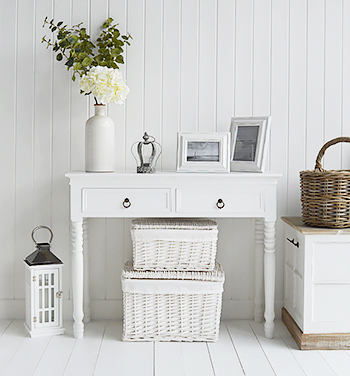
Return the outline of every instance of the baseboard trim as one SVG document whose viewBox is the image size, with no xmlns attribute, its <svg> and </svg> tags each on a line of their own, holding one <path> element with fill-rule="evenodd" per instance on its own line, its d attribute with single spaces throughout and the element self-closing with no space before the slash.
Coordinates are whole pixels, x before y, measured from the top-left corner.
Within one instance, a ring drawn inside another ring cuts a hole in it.
<svg viewBox="0 0 350 376">
<path fill-rule="evenodd" d="M 97 300 L 93 299 L 90 304 L 91 306 L 91 320 L 117 319 L 122 319 L 122 299 L 112 300 Z M 222 319 L 253 319 L 254 305 L 251 300 L 223 300 L 222 311 Z M 0 319 L 24 319 L 25 315 L 25 303 L 24 299 L 20 299 L 8 300 L 4 299 L 0 301 Z M 68 320 L 72 319 L 73 305 L 71 300 L 63 300 L 63 316 L 64 320 Z M 280 318 L 279 312 L 280 314 L 283 302 L 278 300 L 275 305 L 276 319 Z"/>
<path fill-rule="evenodd" d="M 308 334 L 304 334 L 286 309 L 282 307 L 282 320 L 285 325 L 292 336 L 301 350 L 341 350 L 350 349 L 350 333 L 326 333 Z"/>
</svg>

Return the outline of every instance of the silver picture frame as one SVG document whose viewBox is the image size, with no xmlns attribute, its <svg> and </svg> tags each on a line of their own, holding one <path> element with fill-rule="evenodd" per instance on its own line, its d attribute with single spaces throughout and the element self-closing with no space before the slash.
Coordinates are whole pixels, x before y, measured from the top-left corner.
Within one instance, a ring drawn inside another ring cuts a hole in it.
<svg viewBox="0 0 350 376">
<path fill-rule="evenodd" d="M 230 129 L 231 133 L 231 146 L 230 167 L 230 171 L 264 172 L 266 161 L 267 145 L 269 136 L 271 121 L 271 116 L 266 116 L 264 117 L 233 117 L 231 120 L 231 125 Z"/>
<path fill-rule="evenodd" d="M 230 172 L 230 132 L 211 132 L 207 133 L 195 132 L 197 133 L 178 132 L 177 155 L 177 172 Z"/>
</svg>

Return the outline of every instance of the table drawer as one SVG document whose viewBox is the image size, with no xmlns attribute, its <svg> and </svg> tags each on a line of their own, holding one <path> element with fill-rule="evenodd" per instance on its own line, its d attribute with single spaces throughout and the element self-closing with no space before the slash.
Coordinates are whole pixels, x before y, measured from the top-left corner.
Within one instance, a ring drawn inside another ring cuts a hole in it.
<svg viewBox="0 0 350 376">
<path fill-rule="evenodd" d="M 166 213 L 171 212 L 171 189 L 159 188 L 161 189 L 151 188 L 148 189 L 126 188 L 121 189 L 117 188 L 85 188 L 82 193 L 82 212 L 84 215 L 93 217 L 100 216 L 115 216 L 128 215 L 128 213 L 142 213 L 146 215 L 149 213 Z"/>
<path fill-rule="evenodd" d="M 235 191 L 231 189 L 220 189 L 215 188 L 211 189 L 194 189 L 189 188 L 187 189 L 177 189 L 176 194 L 176 208 L 177 212 L 190 213 L 212 213 L 214 216 L 226 213 L 234 213 L 235 216 L 240 215 L 256 213 L 257 214 L 264 212 L 263 193 L 259 191 Z"/>
</svg>

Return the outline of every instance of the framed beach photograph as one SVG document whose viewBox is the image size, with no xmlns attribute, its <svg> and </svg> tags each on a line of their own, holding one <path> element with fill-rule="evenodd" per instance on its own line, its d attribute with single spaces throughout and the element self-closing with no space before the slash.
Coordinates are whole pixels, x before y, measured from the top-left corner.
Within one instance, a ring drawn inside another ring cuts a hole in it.
<svg viewBox="0 0 350 376">
<path fill-rule="evenodd" d="M 267 143 L 269 135 L 271 116 L 266 117 L 237 117 L 231 119 L 231 146 L 230 169 L 232 171 L 240 171 L 263 172 L 265 163 L 267 148 Z"/>
<path fill-rule="evenodd" d="M 230 168 L 230 133 L 226 132 L 222 133 L 218 132 L 206 133 L 188 133 L 182 132 L 178 134 L 177 157 L 177 172 L 229 172 Z"/>
</svg>

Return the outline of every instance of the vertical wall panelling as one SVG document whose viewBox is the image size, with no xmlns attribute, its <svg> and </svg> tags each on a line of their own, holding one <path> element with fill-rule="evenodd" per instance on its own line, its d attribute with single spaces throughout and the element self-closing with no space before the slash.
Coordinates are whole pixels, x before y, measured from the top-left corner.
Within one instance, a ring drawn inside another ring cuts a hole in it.
<svg viewBox="0 0 350 376">
<path fill-rule="evenodd" d="M 126 169 L 136 170 L 136 162 L 130 151 L 131 145 L 142 137 L 144 130 L 144 61 L 145 57 L 144 44 L 144 32 L 145 0 L 137 0 L 135 1 L 128 1 L 128 8 L 127 10 L 128 18 L 127 22 L 128 30 L 133 36 L 132 44 L 128 51 L 127 69 L 128 81 L 131 90 L 128 96 L 126 110 L 126 119 L 127 117 L 125 153 Z"/>
<path fill-rule="evenodd" d="M 325 72 L 324 67 L 325 41 L 324 37 L 325 19 L 325 2 L 322 0 L 308 0 L 308 44 L 307 67 L 307 122 L 306 145 L 306 169 L 313 169 L 318 152 L 324 143 L 324 78 Z"/>
<path fill-rule="evenodd" d="M 342 90 L 342 127 L 343 125 L 342 134 L 345 136 L 350 136 L 350 106 L 347 105 L 350 103 L 350 23 L 344 21 L 349 19 L 350 15 L 350 3 L 344 0 L 343 4 L 343 47 L 342 45 L 343 57 L 342 67 L 343 71 Z M 342 149 L 342 168 L 346 169 L 350 169 L 350 144 L 345 144 Z"/>
<path fill-rule="evenodd" d="M 147 0 L 145 3 L 145 32 L 144 39 L 145 57 L 144 78 L 145 82 L 144 95 L 145 95 L 144 102 L 145 107 L 144 112 L 144 130 L 157 139 L 158 143 L 161 139 L 161 125 L 162 103 L 162 31 L 163 6 L 162 1 L 156 0 Z M 138 139 L 142 138 L 142 134 L 134 135 Z M 167 153 L 166 149 L 163 153 Z"/>
<path fill-rule="evenodd" d="M 2 260 L 0 264 L 0 299 L 14 299 L 14 279 L 13 281 L 15 254 L 14 256 L 15 234 L 15 175 L 16 131 L 15 124 L 17 116 L 16 113 L 16 71 L 17 33 L 17 2 L 12 1 L 2 3 L 5 9 L 0 12 L 0 31 L 1 45 L 6 54 L 2 53 L 0 56 L 0 72 L 7 72 L 1 76 L 1 86 L 7 90 L 0 90 L 0 111 L 2 115 L 2 134 L 0 140 L 0 159 L 2 162 L 2 173 L 4 177 L 0 185 L 0 200 L 1 212 L 5 214 L 0 216 L 0 235 L 2 250 L 1 254 Z M 12 23 L 6 23 L 7 19 L 11 19 Z"/>
<path fill-rule="evenodd" d="M 105 268 L 106 289 L 105 296 L 107 300 L 112 299 L 121 299 L 121 288 L 120 277 L 124 259 L 123 250 L 123 219 L 107 219 L 106 224 L 106 251 L 105 260 L 106 270 Z M 126 126 L 127 128 L 126 108 L 128 104 L 128 98 L 123 105 L 109 104 L 109 115 L 115 123 L 116 149 L 116 170 L 123 170 L 125 167 L 125 154 L 129 152 L 129 148 L 126 147 L 125 142 Z M 109 1 L 109 17 L 113 18 L 115 23 L 119 23 L 118 27 L 121 33 L 125 34 L 130 31 L 127 26 L 127 0 L 122 1 Z M 119 66 L 120 71 L 124 79 L 126 79 L 128 85 L 126 64 L 128 60 L 128 48 L 133 48 L 133 40 L 131 40 L 131 47 L 124 45 L 124 59 L 125 63 Z"/>
<path fill-rule="evenodd" d="M 217 68 L 216 77 L 217 83 L 216 92 L 217 120 L 216 118 L 217 131 L 229 131 L 231 118 L 234 113 L 233 105 L 234 101 L 234 78 L 235 62 L 234 58 L 235 46 L 235 3 L 230 1 L 218 1 L 217 18 L 217 26 L 218 30 L 217 41 Z"/>
<path fill-rule="evenodd" d="M 70 171 L 85 171 L 85 123 L 91 113 L 92 106 L 89 106 L 89 99 L 79 93 L 79 88 L 78 81 L 71 83 L 71 107 L 70 130 L 71 134 L 70 147 L 71 147 L 70 154 Z M 87 29 L 87 32 L 90 33 L 90 0 L 72 0 L 72 14 L 70 22 L 70 25 L 74 25 L 82 22 Z M 71 76 L 71 73 L 65 73 Z"/>
<path fill-rule="evenodd" d="M 299 188 L 299 171 L 305 169 L 305 145 L 306 123 L 306 64 L 307 36 L 307 5 L 306 0 L 294 0 L 290 1 L 289 48 L 289 128 L 288 132 L 289 146 L 289 153 L 288 158 L 289 162 L 288 177 L 288 215 L 296 215 L 300 214 L 300 207 L 295 204 L 299 202 L 300 197 Z"/>
<path fill-rule="evenodd" d="M 162 81 L 162 137 L 161 144 L 163 149 L 162 160 L 162 168 L 166 170 L 174 170 L 176 165 L 177 133 L 179 129 L 179 124 L 180 118 L 179 114 L 180 108 L 180 53 L 181 49 L 180 45 L 181 41 L 181 0 L 164 0 L 163 5 L 163 34 Z"/>
<path fill-rule="evenodd" d="M 115 157 L 116 158 L 115 163 L 116 170 L 123 170 L 125 167 L 125 154 L 130 151 L 125 144 L 125 136 L 127 124 L 126 123 L 126 107 L 128 102 L 128 98 L 125 103 L 121 105 L 113 104 L 114 103 L 108 105 L 108 114 L 113 120 L 115 124 L 115 138 L 116 142 Z M 129 31 L 126 24 L 126 0 L 122 1 L 109 1 L 109 12 L 108 16 L 114 18 L 114 23 L 118 23 L 118 28 L 121 34 L 127 34 Z M 127 79 L 127 74 L 126 63 L 128 59 L 127 55 L 129 46 L 124 45 L 124 58 L 125 64 L 119 64 L 119 70 L 126 82 L 130 86 Z M 133 40 L 131 40 L 131 49 L 133 44 Z"/>
<path fill-rule="evenodd" d="M 33 145 L 34 155 L 34 169 L 33 173 L 34 187 L 34 224 L 45 224 L 51 227 L 52 207 L 52 199 L 51 195 L 52 189 L 52 62 L 53 56 L 51 52 L 46 51 L 41 41 L 43 30 L 42 26 L 44 18 L 47 16 L 50 18 L 53 12 L 52 7 L 52 3 L 44 0 L 36 0 L 35 5 L 35 12 L 33 21 L 34 27 L 33 41 L 34 47 L 34 141 Z M 50 32 L 46 27 L 46 31 Z M 46 59 L 49 55 L 50 59 Z"/>
<path fill-rule="evenodd" d="M 271 113 L 272 117 L 271 132 L 271 171 L 283 171 L 283 175 L 278 182 L 278 218 L 286 212 L 287 208 L 287 180 L 288 162 L 287 158 L 289 149 L 288 140 L 288 104 L 289 100 L 288 91 L 289 44 L 289 0 L 272 0 L 271 5 Z M 280 256 L 276 260 L 276 269 L 277 281 L 283 281 L 283 257 L 281 253 L 283 252 L 283 231 L 281 222 L 278 220 L 276 224 L 276 249 Z M 283 296 L 283 283 L 276 283 L 276 295 L 277 299 Z"/>
<path fill-rule="evenodd" d="M 181 42 L 181 120 L 180 131 L 193 132 L 199 130 L 198 117 L 198 32 L 198 14 L 199 0 L 181 0 L 182 8 Z"/>
<path fill-rule="evenodd" d="M 116 168 L 136 171 L 136 163 L 130 152 L 131 145 L 147 131 L 156 137 L 163 147 L 162 159 L 157 169 L 175 170 L 177 131 L 229 131 L 231 116 L 272 116 L 269 166 L 273 172 L 282 173 L 278 186 L 278 215 L 300 215 L 299 171 L 314 168 L 316 154 L 324 142 L 341 134 L 350 136 L 350 111 L 347 105 L 350 99 L 350 27 L 346 21 L 350 15 L 349 1 L 340 0 L 110 0 L 17 0 L 0 2 L 0 37 L 2 49 L 0 64 L 2 88 L 0 106 L 3 118 L 0 151 L 4 178 L 0 188 L 1 203 L 0 234 L 3 249 L 0 270 L 0 304 L 10 317 L 18 317 L 24 294 L 23 258 L 34 248 L 29 234 L 34 226 L 41 223 L 51 225 L 54 232 L 53 250 L 65 263 L 63 280 L 66 299 L 70 297 L 69 208 L 69 187 L 63 173 L 85 169 L 85 122 L 93 112 L 93 100 L 79 94 L 78 82 L 71 82 L 71 73 L 40 43 L 42 35 L 51 33 L 41 27 L 45 15 L 72 25 L 82 21 L 94 39 L 99 33 L 102 23 L 110 16 L 117 22 L 122 33 L 130 32 L 133 38 L 125 53 L 125 63 L 120 69 L 130 88 L 130 93 L 124 105 L 109 104 L 108 113 L 116 125 Z M 120 275 L 123 262 L 132 258 L 130 219 L 91 219 L 90 224 L 90 273 L 93 307 L 97 307 L 105 299 L 99 317 L 120 317 L 121 290 Z M 224 317 L 252 317 L 254 221 L 247 219 L 219 219 L 220 235 L 218 257 L 226 272 L 224 303 Z M 326 151 L 325 168 L 350 168 L 350 145 L 335 146 Z M 277 308 L 282 300 L 283 265 L 282 261 L 283 235 L 279 220 L 276 227 L 277 276 L 276 285 Z"/>
<path fill-rule="evenodd" d="M 199 130 L 202 132 L 212 132 L 216 130 L 216 90 L 217 84 L 216 80 L 217 48 L 217 0 L 212 0 L 208 1 L 199 1 L 199 48 L 198 75 L 199 79 L 198 86 L 198 114 Z"/>
<path fill-rule="evenodd" d="M 254 31 L 253 38 L 253 70 L 252 74 L 253 78 L 253 92 L 252 96 L 253 102 L 252 107 L 252 112 L 253 116 L 266 116 L 270 115 L 270 87 L 271 83 L 270 76 L 271 71 L 270 67 L 271 51 L 271 0 L 255 0 L 254 3 L 253 16 L 254 14 L 253 27 Z"/>
<path fill-rule="evenodd" d="M 236 0 L 236 32 L 235 73 L 235 116 L 252 116 L 252 82 L 253 78 L 252 74 L 253 56 L 253 0 Z"/>
<path fill-rule="evenodd" d="M 215 121 L 216 125 L 216 130 L 220 132 L 226 132 L 230 130 L 230 122 L 234 112 L 233 106 L 234 100 L 234 68 L 235 34 L 235 2 L 227 1 L 217 1 L 217 40 L 216 47 L 217 51 L 216 62 L 216 117 Z M 218 219 L 219 231 L 218 256 L 218 261 L 224 266 L 225 270 L 231 270 L 237 261 L 237 248 L 234 243 L 234 235 L 232 229 L 234 225 L 235 221 L 231 219 Z M 226 275 L 226 279 L 224 295 L 225 300 L 232 300 L 233 274 L 228 272 Z"/>
<path fill-rule="evenodd" d="M 52 245 L 53 252 L 64 262 L 65 266 L 63 269 L 63 283 L 64 299 L 69 298 L 70 292 L 70 260 L 69 237 L 69 228 L 66 221 L 69 217 L 69 189 L 68 180 L 63 176 L 70 168 L 70 126 L 71 104 L 71 95 L 72 81 L 63 64 L 53 59 L 53 71 L 52 114 L 52 218 L 51 223 L 54 234 L 54 239 Z M 54 3 L 55 7 L 53 13 L 55 20 L 70 23 L 71 15 L 71 0 L 63 0 Z M 46 50 L 44 44 L 39 44 L 45 53 L 43 59 L 47 62 L 52 54 L 52 50 Z M 75 90 L 78 83 L 73 83 Z"/>
<path fill-rule="evenodd" d="M 106 239 L 105 272 L 106 286 L 105 297 L 107 300 L 112 299 L 121 299 L 121 289 L 120 276 L 123 265 L 124 256 L 123 243 L 123 237 L 124 221 L 121 219 L 108 219 L 106 223 Z M 109 116 L 114 120 L 115 124 L 116 150 L 116 169 L 121 170 L 125 169 L 126 154 L 130 154 L 130 148 L 125 142 L 127 130 L 129 126 L 126 115 L 128 103 L 128 98 L 123 105 L 109 104 Z M 113 18 L 115 23 L 119 24 L 118 28 L 122 34 L 130 33 L 134 38 L 133 33 L 129 30 L 127 22 L 127 0 L 122 1 L 109 1 L 109 17 Z M 131 47 L 124 45 L 124 58 L 125 64 L 118 66 L 123 77 L 126 81 L 129 87 L 127 66 L 128 58 L 128 49 L 133 47 L 134 40 L 131 40 Z"/>
<path fill-rule="evenodd" d="M 30 238 L 30 234 L 33 227 L 33 188 L 34 126 L 34 30 L 35 0 L 19 0 L 17 4 L 18 8 L 17 13 L 18 20 L 17 25 L 17 57 L 16 106 L 16 185 L 15 189 L 16 197 L 15 251 L 14 255 L 15 259 L 15 273 L 14 277 L 15 291 L 15 299 L 24 299 L 24 280 L 23 259 L 33 247 L 32 241 Z"/>
<path fill-rule="evenodd" d="M 90 270 L 90 277 L 92 281 L 98 281 L 98 283 L 90 283 L 90 295 L 91 299 L 105 299 L 106 285 L 106 219 L 98 219 L 89 219 L 89 248 Z M 108 17 L 108 0 L 90 0 L 91 9 L 90 10 L 90 24 L 92 40 L 95 42 L 102 29 L 102 26 Z M 91 113 L 93 114 L 93 98 L 90 98 L 89 104 Z"/>
<path fill-rule="evenodd" d="M 325 141 L 341 136 L 342 128 L 342 39 L 342 0 L 334 0 L 332 1 L 326 1 L 325 14 L 325 102 L 324 106 L 325 126 Z M 326 151 L 323 164 L 326 169 L 341 169 L 341 153 L 342 145 L 338 145 L 331 147 Z M 350 146 L 346 144 L 344 147 Z"/>
</svg>

